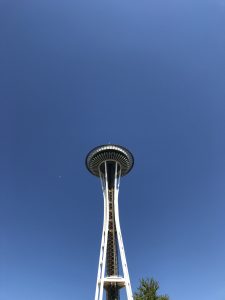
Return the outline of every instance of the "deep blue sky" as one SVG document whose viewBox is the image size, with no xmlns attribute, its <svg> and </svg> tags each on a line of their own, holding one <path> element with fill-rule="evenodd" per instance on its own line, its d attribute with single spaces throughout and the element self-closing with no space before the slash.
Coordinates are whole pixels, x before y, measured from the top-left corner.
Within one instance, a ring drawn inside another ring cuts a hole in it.
<svg viewBox="0 0 225 300">
<path fill-rule="evenodd" d="M 225 300 L 225 294 L 225 45 L 225 0 L 219 0 L 66 0 L 62 1 L 44 0 L 0 0 L 0 243 L 0 300 L 73 300 L 94 298 L 103 214 L 103 202 L 99 181 L 86 171 L 84 162 L 87 152 L 94 147 L 108 142 L 122 144 L 132 151 L 135 157 L 135 166 L 132 172 L 121 180 L 120 205 L 121 224 L 133 290 L 137 289 L 139 278 L 154 276 L 160 283 L 162 293 L 168 293 L 172 300 Z"/>
</svg>

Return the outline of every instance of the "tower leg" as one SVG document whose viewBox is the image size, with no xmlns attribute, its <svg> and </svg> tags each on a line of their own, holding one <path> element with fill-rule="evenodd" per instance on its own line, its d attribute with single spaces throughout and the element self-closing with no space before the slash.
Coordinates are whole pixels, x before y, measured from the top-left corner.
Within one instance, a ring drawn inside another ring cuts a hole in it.
<svg viewBox="0 0 225 300">
<path fill-rule="evenodd" d="M 109 216 L 108 191 L 107 169 L 106 161 L 105 163 L 104 163 L 105 167 L 105 174 L 106 172 L 105 178 L 101 178 L 102 184 L 104 203 L 104 217 L 102 235 L 101 245 L 99 261 L 98 272 L 97 279 L 95 296 L 95 300 L 102 300 L 103 298 L 104 279 L 105 275 L 106 261 L 107 248 L 108 232 L 108 227 L 109 223 L 108 220 Z"/>
<path fill-rule="evenodd" d="M 122 236 L 120 225 L 118 207 L 118 194 L 119 190 L 117 189 L 115 192 L 115 217 L 116 227 L 118 239 L 119 248 L 120 252 L 121 259 L 123 271 L 125 281 L 125 285 L 127 297 L 127 300 L 133 300 L 133 296 L 131 286 L 129 274 L 127 264 L 125 253 Z"/>
</svg>

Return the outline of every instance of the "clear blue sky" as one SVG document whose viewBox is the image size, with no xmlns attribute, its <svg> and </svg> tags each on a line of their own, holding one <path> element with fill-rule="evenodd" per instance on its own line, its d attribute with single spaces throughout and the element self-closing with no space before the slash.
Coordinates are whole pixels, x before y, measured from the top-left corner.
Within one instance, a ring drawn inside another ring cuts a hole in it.
<svg viewBox="0 0 225 300">
<path fill-rule="evenodd" d="M 155 277 L 160 283 L 162 293 L 168 293 L 172 300 L 225 300 L 225 64 L 225 0 L 66 0 L 62 1 L 44 0 L 0 0 L 0 243 L 0 300 L 61 300 L 94 299 L 103 214 L 103 202 L 99 180 L 87 172 L 84 163 L 87 152 L 95 146 L 109 142 L 121 144 L 133 152 L 135 159 L 135 169 L 121 181 L 120 206 L 121 223 L 131 280 L 134 292 L 141 277 Z"/>
</svg>

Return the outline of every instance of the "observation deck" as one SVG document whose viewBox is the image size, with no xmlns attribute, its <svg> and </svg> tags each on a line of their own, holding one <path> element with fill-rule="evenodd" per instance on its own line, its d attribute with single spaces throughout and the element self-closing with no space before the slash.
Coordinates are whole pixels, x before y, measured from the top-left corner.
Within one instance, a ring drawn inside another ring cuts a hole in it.
<svg viewBox="0 0 225 300">
<path fill-rule="evenodd" d="M 132 168 L 134 163 L 134 159 L 132 153 L 124 147 L 117 145 L 111 144 L 107 144 L 109 145 L 102 145 L 95 148 L 89 152 L 86 158 L 86 166 L 89 171 L 94 175 L 99 177 L 100 175 L 100 168 L 102 164 L 106 161 L 109 161 L 116 162 L 119 164 L 121 171 L 121 176 L 123 176 L 130 172 Z"/>
</svg>

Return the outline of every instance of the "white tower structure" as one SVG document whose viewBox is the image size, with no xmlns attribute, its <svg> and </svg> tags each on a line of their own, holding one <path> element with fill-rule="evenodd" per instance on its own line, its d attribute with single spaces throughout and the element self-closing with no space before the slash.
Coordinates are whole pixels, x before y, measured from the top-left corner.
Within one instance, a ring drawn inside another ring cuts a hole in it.
<svg viewBox="0 0 225 300">
<path fill-rule="evenodd" d="M 118 200 L 120 178 L 128 173 L 132 169 L 134 161 L 133 156 L 126 148 L 116 145 L 103 145 L 93 149 L 87 156 L 86 161 L 87 169 L 94 175 L 100 177 L 103 192 L 104 204 L 104 217 L 100 253 L 96 285 L 95 300 L 120 300 L 120 290 L 122 287 L 126 289 L 127 300 L 133 300 L 133 298 L 128 269 L 125 253 L 120 226 Z M 120 255 L 123 275 L 119 273 L 119 253 Z"/>
</svg>

